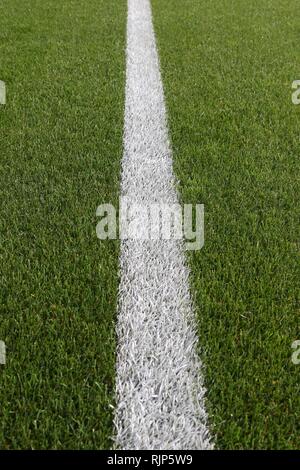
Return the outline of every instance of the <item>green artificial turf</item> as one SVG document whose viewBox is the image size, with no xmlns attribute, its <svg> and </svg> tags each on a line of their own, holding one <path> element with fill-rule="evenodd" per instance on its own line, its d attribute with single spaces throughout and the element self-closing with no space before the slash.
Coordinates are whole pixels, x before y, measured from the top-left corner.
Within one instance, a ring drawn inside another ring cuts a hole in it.
<svg viewBox="0 0 300 470">
<path fill-rule="evenodd" d="M 300 337 L 297 298 L 299 291 L 299 146 L 300 108 L 291 104 L 292 81 L 300 78 L 299 35 L 300 14 L 297 0 L 183 0 L 152 0 L 154 19 L 160 54 L 175 164 L 183 201 L 189 203 L 204 203 L 206 213 L 205 248 L 189 255 L 193 290 L 199 323 L 199 334 L 204 362 L 206 383 L 208 389 L 207 402 L 211 425 L 217 447 L 225 449 L 294 449 L 299 447 L 300 421 L 300 365 L 293 365 L 291 343 Z"/>
<path fill-rule="evenodd" d="M 117 203 L 123 130 L 126 6 L 126 0 L 2 0 L 0 7 L 0 79 L 7 83 L 7 104 L 0 107 L 0 338 L 7 345 L 7 364 L 0 367 L 0 449 L 47 448 L 107 448 L 111 447 L 115 341 L 114 326 L 116 307 L 118 244 L 101 242 L 96 237 L 96 207 L 102 203 Z"/>
</svg>

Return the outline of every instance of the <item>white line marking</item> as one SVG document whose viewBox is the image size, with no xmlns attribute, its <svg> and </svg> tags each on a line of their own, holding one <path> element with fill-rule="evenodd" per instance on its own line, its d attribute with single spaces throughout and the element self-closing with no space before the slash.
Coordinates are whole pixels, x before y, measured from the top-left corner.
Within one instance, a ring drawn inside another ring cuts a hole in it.
<svg viewBox="0 0 300 470">
<path fill-rule="evenodd" d="M 204 390 L 201 373 L 201 366 L 196 349 L 196 331 L 188 283 L 189 272 L 186 266 L 182 240 L 145 241 L 123 240 L 121 244 L 120 264 L 121 276 L 119 295 L 118 340 L 116 388 L 117 404 L 115 418 L 116 446 L 127 449 L 210 449 L 212 446 L 207 426 L 207 418 L 204 406 Z M 163 90 L 153 27 L 149 0 L 128 0 L 127 49 L 127 74 L 124 143 L 121 192 L 129 201 L 147 204 L 155 202 L 174 203 L 178 202 L 172 167 L 172 156 L 169 143 Z"/>
</svg>

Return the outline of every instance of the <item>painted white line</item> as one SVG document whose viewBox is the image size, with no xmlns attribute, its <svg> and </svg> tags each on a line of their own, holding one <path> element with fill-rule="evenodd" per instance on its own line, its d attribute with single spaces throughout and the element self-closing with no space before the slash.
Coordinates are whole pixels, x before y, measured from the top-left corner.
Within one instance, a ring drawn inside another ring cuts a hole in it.
<svg viewBox="0 0 300 470">
<path fill-rule="evenodd" d="M 197 353 L 196 331 L 188 283 L 189 272 L 186 266 L 182 240 L 145 241 L 123 240 L 121 244 L 120 267 L 119 313 L 117 330 L 118 340 L 116 387 L 117 403 L 115 418 L 116 444 L 121 449 L 210 449 L 212 446 L 207 426 L 207 418 L 204 406 L 204 390 L 201 373 L 201 366 Z M 178 202 L 172 167 L 172 156 L 169 144 L 164 97 L 149 0 L 128 0 L 127 49 L 127 74 L 124 143 L 121 192 L 131 202 L 148 204 L 157 202 L 172 203 Z"/>
</svg>

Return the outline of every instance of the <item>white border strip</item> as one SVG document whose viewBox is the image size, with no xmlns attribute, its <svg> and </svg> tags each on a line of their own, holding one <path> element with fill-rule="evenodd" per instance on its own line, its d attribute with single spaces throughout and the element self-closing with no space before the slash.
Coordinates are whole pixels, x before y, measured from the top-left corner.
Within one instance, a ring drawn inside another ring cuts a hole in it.
<svg viewBox="0 0 300 470">
<path fill-rule="evenodd" d="M 189 273 L 186 266 L 182 241 L 171 240 L 151 241 L 122 240 L 121 245 L 120 263 L 121 277 L 119 294 L 118 341 L 116 388 L 117 404 L 115 417 L 116 447 L 126 449 L 209 449 L 213 447 L 210 440 L 204 403 L 205 390 L 202 383 L 201 366 L 196 350 L 197 340 L 188 282 Z M 174 203 L 178 202 L 172 167 L 172 156 L 169 143 L 163 90 L 151 14 L 150 0 L 128 0 L 126 108 L 121 193 L 128 198 L 129 203 L 149 204 L 155 202 Z"/>
</svg>

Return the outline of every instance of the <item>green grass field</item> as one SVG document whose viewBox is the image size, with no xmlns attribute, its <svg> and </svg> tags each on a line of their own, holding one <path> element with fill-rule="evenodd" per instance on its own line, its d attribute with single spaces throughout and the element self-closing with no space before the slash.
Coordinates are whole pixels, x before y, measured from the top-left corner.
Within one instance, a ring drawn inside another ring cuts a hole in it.
<svg viewBox="0 0 300 470">
<path fill-rule="evenodd" d="M 7 106 L 0 106 L 0 181 L 0 259 L 1 267 L 0 338 L 7 344 L 7 365 L 0 367 L 0 448 L 107 448 L 111 447 L 114 368 L 118 243 L 103 244 L 96 237 L 96 209 L 99 204 L 118 201 L 119 179 L 119 165 L 122 149 L 125 64 L 126 0 L 59 0 L 3 0 L 0 6 L 0 79 L 7 83 Z"/>
<path fill-rule="evenodd" d="M 299 337 L 299 304 L 297 309 L 299 234 L 299 138 L 300 110 L 291 103 L 291 84 L 300 74 L 299 49 L 299 16 L 297 0 L 221 0 L 217 2 L 189 0 L 152 0 L 153 12 L 162 68 L 174 154 L 176 174 L 179 180 L 183 202 L 204 203 L 206 213 L 205 246 L 202 251 L 191 253 L 190 260 L 194 296 L 198 314 L 202 353 L 206 366 L 206 382 L 208 389 L 208 408 L 217 447 L 227 449 L 295 448 L 299 447 L 300 419 L 300 368 L 291 361 L 291 343 Z"/>
<path fill-rule="evenodd" d="M 126 0 L 3 0 L 0 5 L 0 77 L 7 85 L 7 104 L 0 107 L 0 337 L 7 345 L 7 364 L 0 367 L 0 449 L 99 449 L 112 447 L 113 424 L 116 299 L 118 283 L 118 241 L 100 242 L 96 236 L 96 208 L 102 203 L 118 204 L 124 106 L 125 66 Z M 205 246 L 201 251 L 189 253 L 192 287 L 197 314 L 211 428 L 219 449 L 295 449 L 299 447 L 300 421 L 300 367 L 291 362 L 291 343 L 299 338 L 298 270 L 299 236 L 299 138 L 300 108 L 291 104 L 292 81 L 300 78 L 298 1 L 294 0 L 167 0 L 151 0 L 166 97 L 175 168 L 183 203 L 205 203 Z"/>
</svg>

